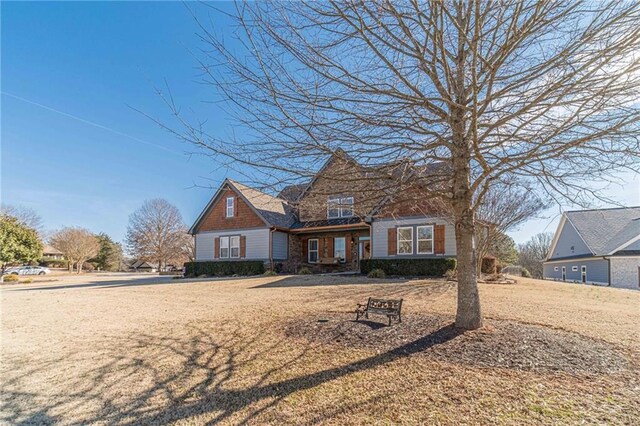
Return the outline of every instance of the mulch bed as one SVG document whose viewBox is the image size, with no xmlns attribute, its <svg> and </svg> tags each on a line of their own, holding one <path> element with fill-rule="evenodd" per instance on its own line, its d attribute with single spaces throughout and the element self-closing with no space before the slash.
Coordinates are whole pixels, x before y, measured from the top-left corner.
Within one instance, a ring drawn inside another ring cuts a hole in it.
<svg viewBox="0 0 640 426">
<path fill-rule="evenodd" d="M 421 356 L 440 361 L 483 367 L 493 367 L 526 370 L 544 373 L 562 372 L 574 375 L 589 375 L 610 374 L 628 369 L 630 362 L 610 344 L 573 333 L 547 327 L 502 320 L 486 320 L 483 329 L 463 333 L 453 327 L 453 318 L 434 315 L 404 315 L 402 323 L 386 326 L 386 318 L 381 316 L 355 322 L 353 314 L 339 313 L 328 313 L 323 316 L 300 318 L 290 322 L 285 332 L 289 337 L 305 339 L 312 342 L 374 351 L 378 353 L 386 352 L 393 356 Z"/>
</svg>

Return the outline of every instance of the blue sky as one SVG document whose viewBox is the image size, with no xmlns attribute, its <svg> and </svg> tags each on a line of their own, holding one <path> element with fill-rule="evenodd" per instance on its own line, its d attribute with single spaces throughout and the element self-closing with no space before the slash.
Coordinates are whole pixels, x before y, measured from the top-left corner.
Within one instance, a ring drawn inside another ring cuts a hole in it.
<svg viewBox="0 0 640 426">
<path fill-rule="evenodd" d="M 83 226 L 95 232 L 106 232 L 118 240 L 124 239 L 128 217 L 145 199 L 163 197 L 179 207 L 188 225 L 194 220 L 213 192 L 202 186 L 217 185 L 229 171 L 206 158 L 186 155 L 192 148 L 182 144 L 132 107 L 168 121 L 168 111 L 155 93 L 155 88 L 168 83 L 178 104 L 197 108 L 198 115 L 207 117 L 210 128 L 223 135 L 230 123 L 216 105 L 201 103 L 212 95 L 198 81 L 196 62 L 189 50 L 199 47 L 195 24 L 183 4 L 176 2 L 50 2 L 14 3 L 2 2 L 1 7 L 1 140 L 1 202 L 32 207 L 42 216 L 46 230 L 66 226 Z M 624 175 L 625 185 L 609 187 L 605 192 L 625 205 L 640 205 L 640 182 L 637 175 Z M 546 218 L 532 221 L 511 234 L 517 242 L 523 242 L 536 232 L 556 230 L 558 207 L 549 210 Z M 232 30 L 219 14 L 213 16 L 213 24 L 220 35 Z M 217 4 L 223 8 L 232 8 L 231 4 Z M 190 7 L 205 9 L 190 2 Z"/>
</svg>

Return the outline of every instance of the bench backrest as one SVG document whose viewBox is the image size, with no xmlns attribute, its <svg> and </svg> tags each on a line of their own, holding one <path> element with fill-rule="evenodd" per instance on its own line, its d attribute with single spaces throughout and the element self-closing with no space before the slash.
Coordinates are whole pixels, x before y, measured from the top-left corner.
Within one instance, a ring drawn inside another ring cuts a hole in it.
<svg viewBox="0 0 640 426">
<path fill-rule="evenodd" d="M 369 310 L 392 311 L 400 311 L 403 299 L 396 300 L 386 299 L 376 299 L 371 297 L 368 299 L 367 308 Z"/>
</svg>

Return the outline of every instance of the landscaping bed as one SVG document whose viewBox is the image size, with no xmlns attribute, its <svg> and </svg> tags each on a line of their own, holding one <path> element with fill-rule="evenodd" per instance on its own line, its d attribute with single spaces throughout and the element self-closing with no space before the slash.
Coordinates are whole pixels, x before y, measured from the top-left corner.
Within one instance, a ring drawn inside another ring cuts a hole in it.
<svg viewBox="0 0 640 426">
<path fill-rule="evenodd" d="M 574 333 L 547 327 L 502 320 L 486 320 L 483 329 L 463 333 L 452 326 L 454 318 L 437 315 L 405 315 L 402 323 L 386 326 L 386 318 L 371 316 L 370 320 L 354 321 L 354 315 L 340 312 L 293 320 L 287 328 L 287 334 L 292 337 L 306 339 L 313 342 L 374 351 L 378 353 L 387 352 L 397 355 L 409 355 L 426 357 L 445 362 L 473 366 L 507 368 L 548 373 L 553 372 L 594 375 L 618 373 L 629 367 L 629 361 L 610 344 Z"/>
</svg>

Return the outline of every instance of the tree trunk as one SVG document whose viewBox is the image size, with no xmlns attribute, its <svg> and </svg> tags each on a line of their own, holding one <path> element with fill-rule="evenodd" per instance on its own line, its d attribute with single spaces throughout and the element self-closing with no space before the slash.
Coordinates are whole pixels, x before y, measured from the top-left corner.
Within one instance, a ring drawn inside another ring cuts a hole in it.
<svg viewBox="0 0 640 426">
<path fill-rule="evenodd" d="M 474 226 L 472 214 L 468 214 L 456 219 L 456 245 L 458 264 L 457 269 L 458 291 L 458 300 L 455 327 L 471 330 L 482 326 L 482 319 L 479 295 L 477 281 L 477 256 L 474 244 Z"/>
</svg>

